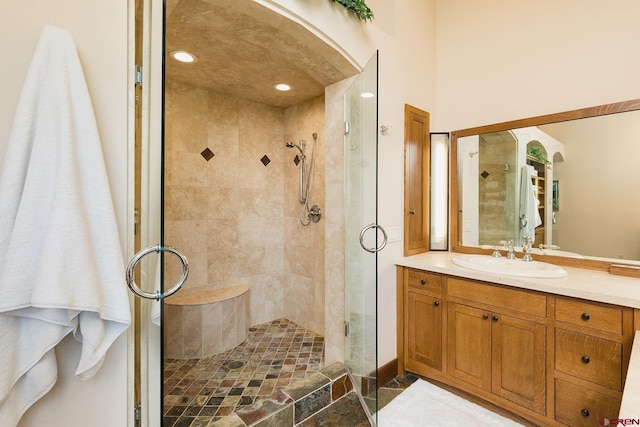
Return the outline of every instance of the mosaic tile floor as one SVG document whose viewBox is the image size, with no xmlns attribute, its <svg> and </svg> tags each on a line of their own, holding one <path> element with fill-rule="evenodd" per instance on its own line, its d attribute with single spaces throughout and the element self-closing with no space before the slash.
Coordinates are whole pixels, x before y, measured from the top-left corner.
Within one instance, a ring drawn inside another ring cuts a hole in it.
<svg viewBox="0 0 640 427">
<path fill-rule="evenodd" d="M 210 358 L 182 360 L 174 359 L 165 359 L 164 374 L 164 427 L 203 427 L 261 399 L 266 398 L 290 385 L 292 381 L 302 378 L 320 370 L 324 364 L 324 338 L 286 319 L 278 319 L 251 328 L 247 339 L 235 348 Z"/>
</svg>

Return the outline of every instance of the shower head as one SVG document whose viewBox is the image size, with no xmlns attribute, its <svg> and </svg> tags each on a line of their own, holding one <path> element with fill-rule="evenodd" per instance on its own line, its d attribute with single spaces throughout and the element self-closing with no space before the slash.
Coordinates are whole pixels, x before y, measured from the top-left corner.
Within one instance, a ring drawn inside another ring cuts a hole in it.
<svg viewBox="0 0 640 427">
<path fill-rule="evenodd" d="M 304 153 L 302 149 L 298 144 L 294 144 L 293 142 L 286 142 L 285 146 L 289 148 L 297 148 L 300 152 L 300 157 L 303 158 L 305 157 Z"/>
</svg>

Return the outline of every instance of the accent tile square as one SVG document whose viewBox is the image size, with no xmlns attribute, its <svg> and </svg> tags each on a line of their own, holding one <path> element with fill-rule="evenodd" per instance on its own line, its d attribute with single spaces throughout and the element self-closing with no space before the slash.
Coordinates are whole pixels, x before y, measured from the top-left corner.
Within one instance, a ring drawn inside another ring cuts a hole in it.
<svg viewBox="0 0 640 427">
<path fill-rule="evenodd" d="M 200 153 L 206 161 L 208 161 L 212 159 L 215 155 L 209 148 L 206 148 Z"/>
</svg>

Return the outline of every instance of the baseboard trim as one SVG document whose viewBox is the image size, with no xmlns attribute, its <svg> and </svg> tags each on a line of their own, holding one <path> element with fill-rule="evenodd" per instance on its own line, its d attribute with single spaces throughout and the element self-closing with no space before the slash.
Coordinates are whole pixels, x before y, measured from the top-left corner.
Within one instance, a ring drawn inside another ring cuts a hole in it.
<svg viewBox="0 0 640 427">
<path fill-rule="evenodd" d="M 396 358 L 379 368 L 377 373 L 378 383 L 378 388 L 379 388 L 395 378 L 398 374 L 398 359 Z"/>
</svg>

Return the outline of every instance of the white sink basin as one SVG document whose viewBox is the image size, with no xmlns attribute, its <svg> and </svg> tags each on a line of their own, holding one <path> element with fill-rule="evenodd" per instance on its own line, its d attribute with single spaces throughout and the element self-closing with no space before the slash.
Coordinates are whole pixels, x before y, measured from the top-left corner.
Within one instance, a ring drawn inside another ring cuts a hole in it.
<svg viewBox="0 0 640 427">
<path fill-rule="evenodd" d="M 459 266 L 485 272 L 508 275 L 536 278 L 560 278 L 568 276 L 566 271 L 559 266 L 539 261 L 535 261 L 525 262 L 520 259 L 510 260 L 504 257 L 496 258 L 486 255 L 461 254 L 455 256 L 452 260 L 453 263 Z"/>
</svg>

